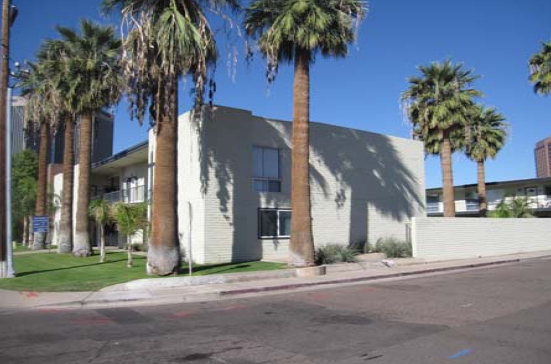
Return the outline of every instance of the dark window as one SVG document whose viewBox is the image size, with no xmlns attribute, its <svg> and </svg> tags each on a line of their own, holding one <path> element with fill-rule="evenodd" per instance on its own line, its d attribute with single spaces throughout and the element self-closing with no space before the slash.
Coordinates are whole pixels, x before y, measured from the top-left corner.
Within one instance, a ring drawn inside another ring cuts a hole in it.
<svg viewBox="0 0 551 364">
<path fill-rule="evenodd" d="M 291 210 L 266 209 L 259 209 L 259 238 L 289 238 L 291 231 Z"/>
<path fill-rule="evenodd" d="M 547 197 L 551 197 L 551 186 L 545 186 L 545 194 Z"/>
<path fill-rule="evenodd" d="M 253 190 L 259 192 L 281 192 L 281 187 L 279 159 L 279 149 L 260 147 L 255 146 L 253 149 Z"/>
<path fill-rule="evenodd" d="M 427 203 L 430 204 L 435 204 L 439 202 L 439 195 L 427 195 L 426 198 Z"/>
</svg>

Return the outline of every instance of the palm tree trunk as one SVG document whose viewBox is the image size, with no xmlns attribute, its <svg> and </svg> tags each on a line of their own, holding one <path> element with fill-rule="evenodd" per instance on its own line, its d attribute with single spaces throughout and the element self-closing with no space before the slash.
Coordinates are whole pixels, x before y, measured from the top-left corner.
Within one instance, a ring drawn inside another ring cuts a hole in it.
<svg viewBox="0 0 551 364">
<path fill-rule="evenodd" d="M 177 171 L 177 97 L 178 89 L 175 78 L 162 83 L 159 89 L 157 106 L 158 111 L 155 151 L 155 162 L 153 176 L 152 222 L 151 239 L 149 246 L 147 260 L 147 274 L 166 275 L 171 274 L 178 268 L 180 260 L 178 247 L 176 206 L 177 202 L 177 191 L 176 187 Z"/>
<path fill-rule="evenodd" d="M 32 247 L 34 240 L 34 235 L 32 223 L 32 215 L 31 215 L 27 217 L 29 222 L 28 225 L 28 234 L 27 239 L 28 237 L 27 245 L 28 247 Z"/>
<path fill-rule="evenodd" d="M 78 187 L 75 228 L 75 232 L 73 250 L 73 255 L 77 257 L 83 257 L 91 255 L 91 250 L 89 232 L 89 216 L 88 212 L 90 201 L 90 182 L 91 160 L 91 145 L 93 114 L 90 112 L 80 115 L 79 155 L 79 164 Z"/>
<path fill-rule="evenodd" d="M 314 252 L 314 243 L 312 229 L 309 170 L 309 77 L 310 55 L 307 51 L 296 49 L 295 54 L 295 67 L 293 97 L 294 97 L 292 143 L 292 188 L 291 192 L 292 212 L 289 265 L 296 267 L 306 267 L 315 265 Z"/>
<path fill-rule="evenodd" d="M 101 234 L 100 245 L 100 263 L 103 263 L 105 260 L 106 255 L 105 246 L 105 227 L 104 225 L 100 225 Z"/>
<path fill-rule="evenodd" d="M 454 189 L 453 180 L 452 159 L 451 144 L 449 135 L 449 131 L 444 131 L 442 141 L 441 160 L 441 164 L 443 183 L 443 195 L 444 213 L 444 217 L 455 217 L 455 208 Z"/>
<path fill-rule="evenodd" d="M 486 195 L 485 176 L 485 165 L 484 160 L 477 162 L 477 171 L 478 189 L 479 211 L 480 217 L 486 217 L 487 211 L 487 199 Z"/>
<path fill-rule="evenodd" d="M 47 175 L 49 136 L 49 124 L 46 122 L 42 122 L 40 129 L 40 142 L 38 160 L 38 171 L 37 190 L 35 214 L 37 216 L 47 216 Z M 39 250 L 44 248 L 46 233 L 35 233 L 34 236 L 33 250 Z"/>
<path fill-rule="evenodd" d="M 61 208 L 61 214 L 59 235 L 58 242 L 58 253 L 70 253 L 72 250 L 72 229 L 73 199 L 74 169 L 74 121 L 70 119 L 64 120 L 64 143 L 63 166 L 63 182 Z"/>
<path fill-rule="evenodd" d="M 130 236 L 127 235 L 127 268 L 132 268 L 133 266 L 133 258 L 132 254 L 133 252 L 131 240 Z"/>
<path fill-rule="evenodd" d="M 27 216 L 24 216 L 23 219 L 23 228 L 22 241 L 22 245 L 25 246 L 27 245 L 28 235 L 28 227 L 29 221 Z"/>
</svg>

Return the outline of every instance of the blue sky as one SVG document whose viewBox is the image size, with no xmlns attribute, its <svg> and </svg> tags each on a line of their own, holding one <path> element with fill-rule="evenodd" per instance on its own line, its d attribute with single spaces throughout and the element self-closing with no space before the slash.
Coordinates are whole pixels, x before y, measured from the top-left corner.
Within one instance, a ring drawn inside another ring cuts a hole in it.
<svg viewBox="0 0 551 364">
<path fill-rule="evenodd" d="M 551 97 L 535 96 L 529 83 L 527 62 L 531 55 L 539 50 L 542 42 L 551 39 L 551 0 L 421 0 L 415 1 L 393 0 L 370 0 L 370 12 L 361 27 L 357 45 L 351 46 L 349 58 L 339 60 L 317 58 L 311 72 L 311 120 L 408 138 L 411 129 L 404 120 L 399 105 L 400 94 L 407 88 L 407 78 L 417 73 L 416 66 L 448 58 L 463 63 L 483 77 L 474 85 L 486 95 L 483 102 L 504 114 L 511 125 L 511 134 L 505 147 L 494 161 L 487 162 L 487 180 L 492 181 L 535 177 L 533 150 L 537 141 L 551 135 Z M 228 64 L 226 37 L 219 38 L 221 56 L 216 75 L 217 87 L 216 104 L 252 110 L 254 114 L 288 120 L 292 119 L 292 66 L 282 65 L 275 83 L 268 88 L 264 77 L 265 63 L 258 54 L 250 65 L 246 64 L 242 50 L 243 39 L 238 39 L 238 52 L 235 78 Z M 11 58 L 16 61 L 32 60 L 42 39 L 56 36 L 55 25 L 77 27 L 79 19 L 84 17 L 118 25 L 117 17 L 103 18 L 98 11 L 100 0 L 11 0 L 19 7 L 19 16 L 12 29 Z M 124 103 L 116 107 L 115 152 L 146 139 L 146 127 L 130 120 Z M 453 160 L 455 184 L 476 183 L 476 165 L 457 153 Z M 426 162 L 426 185 L 431 188 L 442 184 L 438 157 L 427 157 Z M 180 112 L 190 108 L 191 97 L 180 97 Z"/>
</svg>

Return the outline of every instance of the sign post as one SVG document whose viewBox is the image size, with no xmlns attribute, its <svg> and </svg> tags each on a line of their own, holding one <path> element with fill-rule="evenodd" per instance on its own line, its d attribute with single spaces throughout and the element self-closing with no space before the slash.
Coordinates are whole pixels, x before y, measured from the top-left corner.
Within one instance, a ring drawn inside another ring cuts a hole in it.
<svg viewBox="0 0 551 364">
<path fill-rule="evenodd" d="M 33 216 L 32 222 L 33 226 L 33 232 L 36 233 L 47 233 L 49 229 L 49 220 L 48 216 Z"/>
</svg>

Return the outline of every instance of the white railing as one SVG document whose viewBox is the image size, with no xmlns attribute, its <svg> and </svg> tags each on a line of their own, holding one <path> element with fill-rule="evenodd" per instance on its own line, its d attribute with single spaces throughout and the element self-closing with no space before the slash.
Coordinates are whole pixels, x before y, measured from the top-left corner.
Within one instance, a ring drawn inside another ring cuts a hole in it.
<svg viewBox="0 0 551 364">
<path fill-rule="evenodd" d="M 106 193 L 92 197 L 92 200 L 99 199 L 103 199 L 112 204 L 117 202 L 132 203 L 136 203 L 143 202 L 147 201 L 147 193 L 146 186 L 142 185 L 126 189 L 120 190 Z"/>
</svg>

